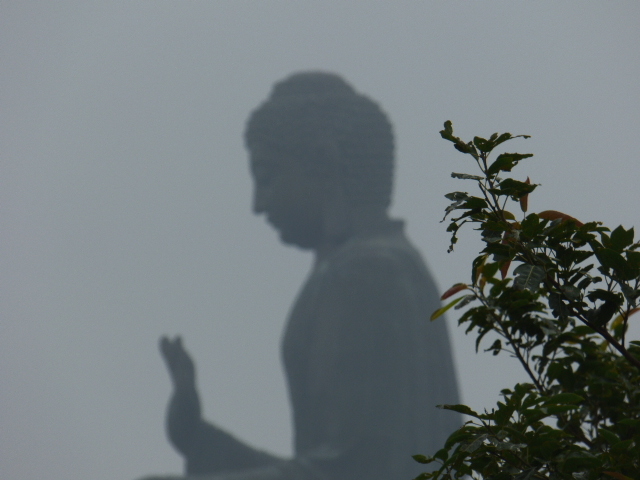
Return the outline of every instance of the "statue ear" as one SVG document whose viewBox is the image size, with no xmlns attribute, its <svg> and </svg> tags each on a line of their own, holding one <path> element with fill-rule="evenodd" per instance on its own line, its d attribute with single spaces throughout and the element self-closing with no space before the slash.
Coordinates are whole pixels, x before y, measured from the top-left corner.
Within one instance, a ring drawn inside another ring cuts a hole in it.
<svg viewBox="0 0 640 480">
<path fill-rule="evenodd" d="M 324 224 L 325 234 L 329 240 L 340 242 L 349 236 L 353 219 L 352 210 L 347 198 L 344 182 L 345 175 L 343 165 L 344 164 L 339 146 L 332 132 L 328 131 L 318 132 L 318 145 L 322 165 L 324 181 Z"/>
<path fill-rule="evenodd" d="M 343 161 L 339 145 L 333 132 L 329 129 L 318 129 L 314 134 L 314 139 L 306 146 L 312 151 L 310 152 L 312 173 L 330 181 L 342 178 L 342 168 Z"/>
<path fill-rule="evenodd" d="M 324 208 L 323 207 L 324 221 L 324 230 L 327 239 L 334 242 L 340 242 L 349 237 L 353 221 L 353 214 L 351 206 L 348 202 L 344 188 L 340 177 L 334 177 L 325 183 Z"/>
</svg>

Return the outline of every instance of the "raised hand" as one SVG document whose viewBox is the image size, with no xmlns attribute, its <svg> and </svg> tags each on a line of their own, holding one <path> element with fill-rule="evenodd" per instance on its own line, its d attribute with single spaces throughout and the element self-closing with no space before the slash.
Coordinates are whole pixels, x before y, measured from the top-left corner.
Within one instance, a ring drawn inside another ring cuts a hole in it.
<svg viewBox="0 0 640 480">
<path fill-rule="evenodd" d="M 159 347 L 168 369 L 171 379 L 176 390 L 195 388 L 195 366 L 193 361 L 187 351 L 183 348 L 181 337 L 177 336 L 173 339 L 164 336 L 161 337 Z"/>
</svg>

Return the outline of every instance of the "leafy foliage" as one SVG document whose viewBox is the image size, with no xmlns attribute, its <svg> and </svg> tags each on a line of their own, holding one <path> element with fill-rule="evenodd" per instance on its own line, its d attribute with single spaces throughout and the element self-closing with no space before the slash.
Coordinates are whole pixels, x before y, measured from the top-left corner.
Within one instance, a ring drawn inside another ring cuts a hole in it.
<svg viewBox="0 0 640 480">
<path fill-rule="evenodd" d="M 446 121 L 440 136 L 453 143 L 456 149 L 472 158 L 481 174 L 452 173 L 452 177 L 475 183 L 480 190 L 476 197 L 466 192 L 454 192 L 445 196 L 453 203 L 445 211 L 445 218 L 452 216 L 447 230 L 452 233 L 449 251 L 453 250 L 461 226 L 472 223 L 481 233 L 485 247 L 473 262 L 470 284 L 456 284 L 442 296 L 443 300 L 461 294 L 433 314 L 432 321 L 450 308 L 473 304 L 458 321 L 477 336 L 476 351 L 489 332 L 499 337 L 486 349 L 496 355 L 506 353 L 518 359 L 531 381 L 501 391 L 502 400 L 492 409 L 479 413 L 463 405 L 441 405 L 445 409 L 457 411 L 473 418 L 451 435 L 442 449 L 431 456 L 415 455 L 416 462 L 437 465 L 436 471 L 421 474 L 418 479 L 456 479 L 468 476 L 474 479 L 509 480 L 560 479 L 582 480 L 639 478 L 640 466 L 640 341 L 626 341 L 629 318 L 640 309 L 640 244 L 634 240 L 634 228 L 617 227 L 612 231 L 598 222 L 583 223 L 557 210 L 528 214 L 528 196 L 538 187 L 527 179 L 500 178 L 532 154 L 503 153 L 490 163 L 490 155 L 498 145 L 525 135 L 498 134 L 465 142 L 454 135 L 451 121 Z M 521 219 L 506 208 L 519 207 Z"/>
</svg>

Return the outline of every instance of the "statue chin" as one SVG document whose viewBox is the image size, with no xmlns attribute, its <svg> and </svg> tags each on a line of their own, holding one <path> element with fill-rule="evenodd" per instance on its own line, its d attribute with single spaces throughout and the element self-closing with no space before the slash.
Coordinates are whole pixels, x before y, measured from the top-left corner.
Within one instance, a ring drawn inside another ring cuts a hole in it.
<svg viewBox="0 0 640 480">
<path fill-rule="evenodd" d="M 288 245 L 292 245 L 305 250 L 313 249 L 317 246 L 319 238 L 321 238 L 320 229 L 305 228 L 301 225 L 296 225 L 276 226 L 272 226 L 278 231 L 281 242 Z"/>
<path fill-rule="evenodd" d="M 294 235 L 286 234 L 280 231 L 280 239 L 282 243 L 289 245 L 295 246 L 301 249 L 305 250 L 309 250 L 314 248 L 316 243 L 311 239 L 303 237 L 299 235 Z"/>
</svg>

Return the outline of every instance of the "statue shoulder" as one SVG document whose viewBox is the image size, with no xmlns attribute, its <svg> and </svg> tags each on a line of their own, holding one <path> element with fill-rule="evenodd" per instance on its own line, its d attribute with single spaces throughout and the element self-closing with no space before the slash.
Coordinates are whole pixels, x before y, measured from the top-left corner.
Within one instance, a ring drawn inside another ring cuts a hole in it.
<svg viewBox="0 0 640 480">
<path fill-rule="evenodd" d="M 400 309 L 412 304 L 417 310 L 430 312 L 438 308 L 438 295 L 436 286 L 419 253 L 401 233 L 394 235 L 382 235 L 353 239 L 344 245 L 321 266 L 317 267 L 315 278 L 323 299 L 333 298 L 345 304 L 354 305 L 365 303 L 369 305 L 384 304 L 394 304 Z"/>
<path fill-rule="evenodd" d="M 374 272 L 395 276 L 430 276 L 420 254 L 401 231 L 393 234 L 385 234 L 356 238 L 352 239 L 344 244 L 333 256 L 330 260 L 331 269 L 340 274 L 358 273 L 367 274 Z"/>
</svg>

